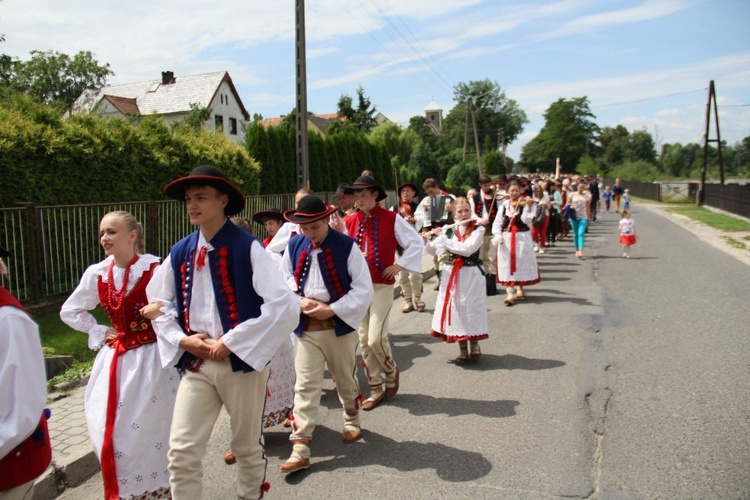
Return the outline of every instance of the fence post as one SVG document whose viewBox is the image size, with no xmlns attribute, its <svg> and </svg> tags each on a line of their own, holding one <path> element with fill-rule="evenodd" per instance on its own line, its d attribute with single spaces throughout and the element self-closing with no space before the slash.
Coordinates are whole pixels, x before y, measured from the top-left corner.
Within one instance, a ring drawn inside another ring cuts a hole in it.
<svg viewBox="0 0 750 500">
<path fill-rule="evenodd" d="M 31 295 L 32 299 L 35 303 L 39 303 L 45 294 L 42 288 L 43 278 L 41 270 L 43 268 L 42 259 L 43 255 L 40 213 L 40 209 L 34 202 L 24 202 L 18 204 L 25 207 L 25 214 L 26 234 L 25 243 L 28 250 L 28 264 L 29 282 L 31 286 Z"/>
<path fill-rule="evenodd" d="M 152 200 L 148 202 L 147 209 L 146 236 L 145 234 L 146 246 L 146 252 L 154 255 L 158 254 L 159 231 L 158 216 L 158 207 L 156 201 Z"/>
</svg>

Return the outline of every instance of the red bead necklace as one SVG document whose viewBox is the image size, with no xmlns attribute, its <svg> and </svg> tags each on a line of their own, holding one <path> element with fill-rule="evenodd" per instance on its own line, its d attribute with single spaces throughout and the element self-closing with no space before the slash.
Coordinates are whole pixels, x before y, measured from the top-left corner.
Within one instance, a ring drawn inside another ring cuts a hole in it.
<svg viewBox="0 0 750 500">
<path fill-rule="evenodd" d="M 108 269 L 108 282 L 107 286 L 108 292 L 108 303 L 110 308 L 115 311 L 120 310 L 124 298 L 127 292 L 127 288 L 131 266 L 138 260 L 139 256 L 135 254 L 132 260 L 129 262 L 124 271 L 123 282 L 120 290 L 117 290 L 114 279 L 113 271 L 115 264 L 114 258 Z"/>
</svg>

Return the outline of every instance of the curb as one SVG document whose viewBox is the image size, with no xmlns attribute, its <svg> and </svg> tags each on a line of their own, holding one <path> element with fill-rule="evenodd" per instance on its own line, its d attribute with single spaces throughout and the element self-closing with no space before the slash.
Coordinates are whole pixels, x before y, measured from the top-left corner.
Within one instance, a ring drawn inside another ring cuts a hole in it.
<svg viewBox="0 0 750 500">
<path fill-rule="evenodd" d="M 36 480 L 32 500 L 52 500 L 62 493 L 68 488 L 76 486 L 82 483 L 100 470 L 99 462 L 94 453 L 88 446 L 82 446 L 79 450 L 68 456 L 58 465 L 54 460 L 43 475 Z"/>
</svg>

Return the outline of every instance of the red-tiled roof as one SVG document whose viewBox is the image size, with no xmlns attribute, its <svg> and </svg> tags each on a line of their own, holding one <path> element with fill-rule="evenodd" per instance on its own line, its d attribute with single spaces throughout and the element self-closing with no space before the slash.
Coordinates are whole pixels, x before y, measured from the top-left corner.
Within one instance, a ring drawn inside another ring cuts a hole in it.
<svg viewBox="0 0 750 500">
<path fill-rule="evenodd" d="M 137 98 L 129 98 L 110 95 L 104 95 L 102 99 L 106 99 L 116 108 L 124 115 L 129 116 L 140 116 L 141 114 L 137 104 Z"/>
</svg>

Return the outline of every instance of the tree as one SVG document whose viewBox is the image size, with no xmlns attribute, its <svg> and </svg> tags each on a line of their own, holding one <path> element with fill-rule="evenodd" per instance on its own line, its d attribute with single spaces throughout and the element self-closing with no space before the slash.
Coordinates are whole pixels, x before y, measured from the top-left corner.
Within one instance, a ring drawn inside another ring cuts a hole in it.
<svg viewBox="0 0 750 500">
<path fill-rule="evenodd" d="M 178 128 L 186 130 L 191 130 L 196 132 L 202 129 L 205 124 L 205 122 L 211 118 L 211 109 L 207 107 L 202 107 L 196 103 L 189 103 L 190 110 L 182 121 L 175 123 L 175 128 Z"/>
<path fill-rule="evenodd" d="M 545 113 L 545 125 L 537 136 L 523 147 L 521 161 L 527 170 L 535 169 L 545 171 L 551 171 L 554 167 L 556 158 L 560 158 L 564 169 L 568 171 L 577 166 L 581 157 L 587 154 L 594 154 L 596 149 L 594 141 L 600 130 L 594 121 L 595 115 L 590 111 L 588 99 L 584 97 L 568 99 L 561 98 L 552 104 Z"/>
<path fill-rule="evenodd" d="M 410 169 L 418 172 L 418 178 L 423 179 L 434 178 L 440 182 L 442 181 L 441 174 L 440 165 L 436 157 L 429 147 L 426 143 L 422 143 L 418 147 L 412 154 L 410 158 L 409 165 Z"/>
<path fill-rule="evenodd" d="M 358 132 L 367 133 L 377 124 L 374 118 L 377 112 L 376 107 L 371 105 L 370 99 L 365 96 L 363 87 L 361 85 L 356 89 L 358 103 L 356 110 L 353 106 L 353 100 L 348 94 L 342 94 L 337 105 L 337 110 L 340 120 L 334 122 L 327 130 L 327 134 L 334 134 L 344 132 Z"/>
<path fill-rule="evenodd" d="M 599 142 L 602 152 L 604 162 L 609 166 L 613 166 L 622 163 L 626 158 L 628 151 L 628 146 L 629 132 L 622 124 L 615 127 L 605 126 L 599 137 Z"/>
<path fill-rule="evenodd" d="M 73 103 L 86 88 L 99 88 L 105 86 L 108 77 L 114 74 L 108 63 L 101 65 L 89 51 L 82 51 L 71 57 L 66 54 L 50 51 L 43 52 L 35 50 L 31 52 L 31 58 L 27 61 L 14 60 L 11 64 L 9 83 L 11 89 L 29 95 L 39 102 L 57 105 L 69 110 Z"/>
<path fill-rule="evenodd" d="M 443 121 L 443 132 L 446 138 L 445 151 L 464 146 L 464 141 L 467 117 L 467 100 L 471 98 L 473 104 L 477 131 L 474 131 L 470 115 L 468 116 L 469 124 L 468 148 L 474 150 L 474 132 L 478 134 L 481 151 L 486 151 L 498 149 L 498 142 L 512 143 L 523 131 L 524 124 L 529 122 L 525 114 L 516 101 L 508 98 L 497 83 L 486 79 L 479 81 L 460 82 L 454 88 L 454 99 L 457 103 Z"/>
<path fill-rule="evenodd" d="M 632 161 L 636 161 L 640 160 L 652 163 L 656 163 L 656 148 L 653 138 L 650 133 L 643 129 L 641 130 L 636 130 L 631 133 L 628 142 L 628 159 Z"/>
</svg>

